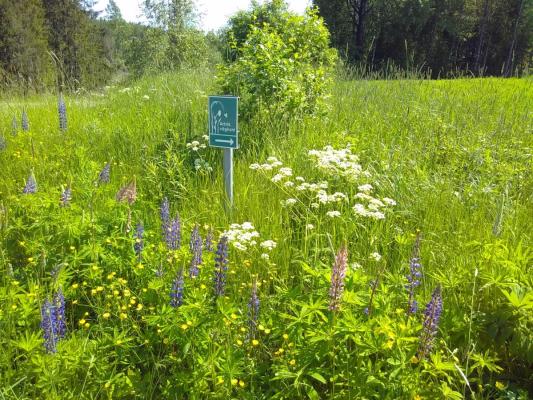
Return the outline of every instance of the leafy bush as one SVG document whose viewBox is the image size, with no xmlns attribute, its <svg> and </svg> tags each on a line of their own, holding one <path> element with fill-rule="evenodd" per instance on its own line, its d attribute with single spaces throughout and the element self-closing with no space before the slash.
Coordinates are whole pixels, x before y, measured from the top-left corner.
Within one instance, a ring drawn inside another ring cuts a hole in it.
<svg viewBox="0 0 533 400">
<path fill-rule="evenodd" d="M 234 39 L 233 47 L 237 55 L 236 61 L 230 64 L 220 66 L 218 81 L 225 93 L 241 96 L 241 111 L 245 117 L 257 112 L 263 111 L 269 115 L 315 113 L 321 109 L 329 80 L 329 75 L 336 60 L 336 51 L 329 47 L 329 32 L 315 10 L 309 10 L 306 15 L 301 16 L 285 11 L 278 13 L 273 22 L 265 22 L 259 26 L 251 25 L 244 44 Z"/>
</svg>

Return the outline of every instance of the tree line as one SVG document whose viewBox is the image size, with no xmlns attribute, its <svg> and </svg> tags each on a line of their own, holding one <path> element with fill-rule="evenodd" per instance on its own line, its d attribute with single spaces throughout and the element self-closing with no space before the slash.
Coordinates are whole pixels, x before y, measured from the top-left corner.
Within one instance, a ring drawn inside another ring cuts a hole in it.
<svg viewBox="0 0 533 400">
<path fill-rule="evenodd" d="M 143 11 L 147 23 L 129 23 L 123 19 L 119 8 L 114 0 L 110 0 L 104 12 L 95 11 L 96 0 L 0 0 L 0 87 L 39 90 L 52 87 L 68 90 L 97 87 L 125 74 L 137 77 L 147 73 L 174 70 L 187 65 L 194 67 L 216 61 L 216 53 L 207 36 L 195 27 L 196 17 L 192 0 L 143 0 Z"/>
<path fill-rule="evenodd" d="M 249 26 L 275 22 L 278 15 L 288 10 L 284 0 L 270 0 L 263 4 L 253 0 L 250 11 L 237 13 L 220 32 L 204 34 L 197 27 L 197 16 L 193 0 L 143 0 L 144 24 L 126 22 L 114 0 L 110 0 L 104 12 L 95 11 L 95 0 L 0 0 L 0 88 L 10 88 L 39 90 L 56 87 L 60 90 L 97 87 L 125 75 L 136 77 L 149 73 L 213 65 L 223 60 L 235 62 L 234 42 L 245 41 Z M 533 0 L 314 0 L 313 4 L 329 29 L 331 44 L 348 64 L 374 71 L 393 65 L 401 68 L 431 71 L 434 77 L 466 72 L 481 75 L 509 76 L 526 73 L 533 56 Z"/>
<path fill-rule="evenodd" d="M 526 73 L 533 57 L 533 1 L 529 0 L 313 0 L 330 31 L 332 43 L 349 63 L 362 66 L 366 69 L 380 69 L 391 63 L 404 68 L 429 70 L 434 77 L 466 72 L 481 76 L 489 75 L 506 77 Z"/>
</svg>

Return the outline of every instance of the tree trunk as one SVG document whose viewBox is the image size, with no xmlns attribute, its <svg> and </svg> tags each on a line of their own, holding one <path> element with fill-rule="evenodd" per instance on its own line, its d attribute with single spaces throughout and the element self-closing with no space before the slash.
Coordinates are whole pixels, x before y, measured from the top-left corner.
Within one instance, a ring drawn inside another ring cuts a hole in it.
<svg viewBox="0 0 533 400">
<path fill-rule="evenodd" d="M 365 26 L 368 3 L 368 0 L 361 0 L 357 12 L 357 23 L 356 38 L 355 42 L 357 50 L 360 56 L 363 52 L 364 46 Z"/>
<path fill-rule="evenodd" d="M 482 50 L 484 45 L 486 29 L 487 24 L 488 20 L 489 4 L 489 0 L 484 0 L 483 11 L 482 17 L 480 22 L 479 31 L 479 36 L 477 45 L 476 49 L 475 62 L 474 67 L 475 71 L 478 75 L 482 75 L 483 71 L 481 67 L 481 62 Z"/>
<path fill-rule="evenodd" d="M 513 34 L 507 58 L 505 63 L 503 75 L 508 78 L 512 75 L 513 71 L 513 65 L 515 48 L 518 31 L 518 27 L 523 9 L 523 5 L 524 1 L 520 0 L 518 12 L 515 21 Z"/>
<path fill-rule="evenodd" d="M 364 51 L 365 29 L 366 17 L 369 11 L 368 8 L 368 4 L 369 0 L 347 0 L 351 15 L 351 40 L 352 46 L 350 46 L 350 60 L 353 62 L 360 60 Z"/>
</svg>

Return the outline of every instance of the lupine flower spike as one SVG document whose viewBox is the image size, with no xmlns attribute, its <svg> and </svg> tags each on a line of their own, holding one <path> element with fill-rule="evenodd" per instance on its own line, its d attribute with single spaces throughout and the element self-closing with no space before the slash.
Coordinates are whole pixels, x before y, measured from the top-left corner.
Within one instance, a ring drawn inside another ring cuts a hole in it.
<svg viewBox="0 0 533 400">
<path fill-rule="evenodd" d="M 168 199 L 165 197 L 162 202 L 160 209 L 161 226 L 162 230 L 163 239 L 167 242 L 168 235 L 170 226 L 170 208 Z"/>
<path fill-rule="evenodd" d="M 178 215 L 171 221 L 166 235 L 166 242 L 168 250 L 178 250 L 181 246 L 181 224 L 180 219 Z"/>
<path fill-rule="evenodd" d="M 199 233 L 199 228 L 196 224 L 191 235 L 190 244 L 190 248 L 192 255 L 189 274 L 192 279 L 198 276 L 199 272 L 198 266 L 202 264 L 202 254 L 203 242 L 201 237 Z"/>
<path fill-rule="evenodd" d="M 18 126 L 17 117 L 15 116 L 13 116 L 12 123 L 12 135 L 15 136 L 17 135 L 18 131 Z"/>
<path fill-rule="evenodd" d="M 53 298 L 53 303 L 56 308 L 57 333 L 58 338 L 61 339 L 65 337 L 66 333 L 66 329 L 65 306 L 65 299 L 61 289 L 60 288 Z"/>
<path fill-rule="evenodd" d="M 64 132 L 67 130 L 67 120 L 66 109 L 66 105 L 61 94 L 60 94 L 58 102 L 58 104 L 59 126 L 61 131 Z"/>
<path fill-rule="evenodd" d="M 27 180 L 24 188 L 23 191 L 24 194 L 33 194 L 37 192 L 37 183 L 33 173 L 33 171 L 29 176 Z"/>
<path fill-rule="evenodd" d="M 23 110 L 22 113 L 21 120 L 21 124 L 23 131 L 29 131 L 29 119 L 26 110 Z"/>
<path fill-rule="evenodd" d="M 137 194 L 136 185 L 136 179 L 134 178 L 132 182 L 129 184 L 123 187 L 117 192 L 116 196 L 116 200 L 119 202 L 126 202 L 130 205 L 131 205 L 135 202 Z"/>
<path fill-rule="evenodd" d="M 181 268 L 173 282 L 171 289 L 170 295 L 171 299 L 170 304 L 173 307 L 180 307 L 183 303 L 184 278 L 183 270 Z"/>
<path fill-rule="evenodd" d="M 418 232 L 416 239 L 410 264 L 409 274 L 407 276 L 408 283 L 406 286 L 409 295 L 408 302 L 407 314 L 409 315 L 417 313 L 418 308 L 418 304 L 415 298 L 415 290 L 420 284 L 421 275 L 420 252 L 420 246 L 421 236 Z"/>
<path fill-rule="evenodd" d="M 210 252 L 214 251 L 213 244 L 213 231 L 210 227 L 207 233 L 205 239 L 204 248 L 205 250 Z"/>
<path fill-rule="evenodd" d="M 44 343 L 46 350 L 50 353 L 55 353 L 57 350 L 57 342 L 66 335 L 65 308 L 65 300 L 61 290 L 61 288 L 54 296 L 51 303 L 47 298 L 41 308 L 41 327 L 45 341 Z"/>
<path fill-rule="evenodd" d="M 421 360 L 425 358 L 430 352 L 432 348 L 434 339 L 437 333 L 439 321 L 442 311 L 443 304 L 440 285 L 433 291 L 430 302 L 428 303 L 424 312 L 422 334 L 421 332 L 418 354 L 418 359 Z"/>
<path fill-rule="evenodd" d="M 98 184 L 106 184 L 110 182 L 110 162 L 107 162 L 104 167 L 101 171 L 98 176 Z"/>
<path fill-rule="evenodd" d="M 0 151 L 3 151 L 6 147 L 7 146 L 6 141 L 3 135 L 0 135 Z"/>
<path fill-rule="evenodd" d="M 66 187 L 62 192 L 60 198 L 60 206 L 62 207 L 66 207 L 70 205 L 70 202 L 72 198 L 72 195 L 70 187 Z"/>
<path fill-rule="evenodd" d="M 135 242 L 134 245 L 134 249 L 135 253 L 139 260 L 140 261 L 141 261 L 142 255 L 142 251 L 144 247 L 143 236 L 144 238 L 144 228 L 143 224 L 141 222 L 137 223 L 136 228 L 134 234 L 134 238 Z"/>
<path fill-rule="evenodd" d="M 47 298 L 43 304 L 41 308 L 41 322 L 40 326 L 43 331 L 45 349 L 50 353 L 54 353 L 57 351 L 56 346 L 59 339 L 57 333 L 56 308 Z"/>
<path fill-rule="evenodd" d="M 228 240 L 226 236 L 222 236 L 218 243 L 215 259 L 215 266 L 214 287 L 215 297 L 220 297 L 224 295 L 225 291 L 226 280 L 226 276 L 228 265 Z"/>
<path fill-rule="evenodd" d="M 254 279 L 251 295 L 248 305 L 248 320 L 249 330 L 248 335 L 249 339 L 253 339 L 256 335 L 258 323 L 259 315 L 260 303 L 257 291 L 257 283 Z"/>
<path fill-rule="evenodd" d="M 344 244 L 336 255 L 334 264 L 332 269 L 331 278 L 331 282 L 329 294 L 330 298 L 329 309 L 331 311 L 338 311 L 340 307 L 341 299 L 344 288 L 344 282 L 346 273 L 348 258 L 348 252 L 347 248 Z"/>
</svg>

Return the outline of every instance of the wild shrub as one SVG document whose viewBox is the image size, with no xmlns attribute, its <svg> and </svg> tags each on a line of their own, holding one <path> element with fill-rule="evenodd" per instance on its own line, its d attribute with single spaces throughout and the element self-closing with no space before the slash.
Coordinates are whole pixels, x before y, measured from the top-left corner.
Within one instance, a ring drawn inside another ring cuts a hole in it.
<svg viewBox="0 0 533 400">
<path fill-rule="evenodd" d="M 315 10 L 308 10 L 304 17 L 287 11 L 277 13 L 273 21 L 250 26 L 246 39 L 241 45 L 236 39 L 232 45 L 237 58 L 233 63 L 219 66 L 218 82 L 224 93 L 241 96 L 241 114 L 245 119 L 256 113 L 277 117 L 318 113 L 323 107 L 331 72 L 337 57 L 336 51 L 329 47 L 329 32 Z"/>
</svg>

